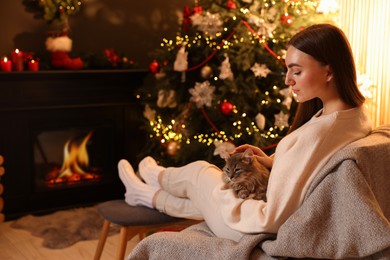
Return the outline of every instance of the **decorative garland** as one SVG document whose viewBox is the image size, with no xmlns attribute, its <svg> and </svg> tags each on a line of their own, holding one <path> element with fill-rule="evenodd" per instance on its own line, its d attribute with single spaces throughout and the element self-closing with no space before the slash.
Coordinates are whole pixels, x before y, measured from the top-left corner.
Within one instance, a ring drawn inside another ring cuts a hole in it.
<svg viewBox="0 0 390 260">
<path fill-rule="evenodd" d="M 216 127 L 208 116 L 204 108 L 202 107 L 201 109 L 202 113 L 206 120 L 213 129 L 217 132 L 219 136 L 223 136 L 220 133 L 220 132 L 217 127 Z M 228 141 L 226 138 L 225 141 Z"/>
<path fill-rule="evenodd" d="M 200 63 L 199 64 L 187 69 L 186 71 L 192 71 L 199 68 L 204 65 L 218 52 L 218 48 L 216 48 L 205 60 Z M 234 34 L 235 34 L 236 30 L 234 30 L 217 46 L 221 47 L 225 41 L 229 40 Z"/>
<path fill-rule="evenodd" d="M 281 59 L 280 60 L 280 56 L 275 53 L 265 42 L 266 41 L 262 41 L 260 35 L 257 34 L 253 29 L 246 21 L 242 20 L 241 22 L 243 23 L 260 42 L 272 56 L 274 56 L 277 60 L 281 62 L 283 66 L 285 66 L 285 62 Z"/>
<path fill-rule="evenodd" d="M 285 66 L 285 62 L 281 59 L 279 55 L 278 55 L 268 46 L 266 42 L 261 39 L 260 35 L 255 32 L 253 28 L 249 25 L 247 21 L 242 20 L 241 23 L 245 25 L 248 29 L 259 41 L 265 48 L 269 53 Z M 217 47 L 208 57 L 200 63 L 192 67 L 187 69 L 186 71 L 192 71 L 197 69 L 206 64 L 209 60 L 215 56 L 219 49 Z M 236 30 L 234 30 L 217 46 L 220 47 L 224 44 L 224 42 L 229 40 L 236 32 Z"/>
</svg>

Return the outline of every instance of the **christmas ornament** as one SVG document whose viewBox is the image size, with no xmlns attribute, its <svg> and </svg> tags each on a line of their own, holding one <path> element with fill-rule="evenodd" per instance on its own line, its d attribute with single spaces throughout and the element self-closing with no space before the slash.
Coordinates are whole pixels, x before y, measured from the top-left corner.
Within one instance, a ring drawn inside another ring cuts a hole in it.
<svg viewBox="0 0 390 260">
<path fill-rule="evenodd" d="M 154 74 L 158 73 L 160 71 L 160 67 L 159 63 L 155 60 L 154 61 L 150 63 L 149 68 L 150 71 Z"/>
<path fill-rule="evenodd" d="M 291 26 L 293 22 L 293 20 L 291 16 L 287 14 L 283 14 L 280 19 L 280 23 L 283 25 L 287 26 Z"/>
<path fill-rule="evenodd" d="M 226 142 L 215 140 L 213 144 L 214 144 L 216 148 L 215 149 L 213 153 L 213 155 L 220 155 L 221 159 L 222 157 L 223 159 L 226 154 L 230 154 L 235 148 L 236 147 L 233 143 L 229 142 Z"/>
<path fill-rule="evenodd" d="M 212 77 L 213 72 L 211 67 L 207 65 L 203 67 L 202 68 L 200 72 L 201 77 L 205 79 L 210 79 L 208 78 Z"/>
<path fill-rule="evenodd" d="M 210 81 L 206 81 L 202 83 L 196 82 L 194 88 L 189 89 L 189 91 L 192 96 L 190 99 L 190 101 L 194 102 L 198 108 L 200 108 L 204 105 L 208 107 L 211 107 L 212 102 L 213 98 L 213 94 L 215 90 L 215 86 L 210 85 Z"/>
<path fill-rule="evenodd" d="M 256 15 L 252 14 L 251 14 L 248 19 L 248 23 L 255 25 L 258 29 L 257 30 L 257 34 L 260 35 L 269 37 L 273 37 L 273 31 L 277 28 L 277 24 L 275 23 L 269 22 L 270 20 L 273 21 L 273 19 L 268 19 L 266 20 Z"/>
<path fill-rule="evenodd" d="M 187 59 L 188 57 L 188 52 L 185 51 L 185 45 L 181 47 L 176 56 L 176 59 L 174 63 L 174 69 L 175 71 L 184 72 L 188 67 L 188 63 Z"/>
<path fill-rule="evenodd" d="M 177 71 L 182 72 L 181 81 L 181 82 L 185 82 L 186 78 L 185 71 L 187 70 L 188 66 L 188 52 L 185 51 L 185 45 L 183 45 L 178 52 L 176 56 L 176 59 L 174 63 L 174 70 Z"/>
<path fill-rule="evenodd" d="M 168 143 L 166 149 L 167 154 L 172 157 L 176 155 L 180 148 L 180 145 L 175 141 L 171 141 L 169 142 Z"/>
<path fill-rule="evenodd" d="M 279 127 L 280 128 L 287 127 L 289 126 L 288 121 L 289 115 L 284 113 L 282 110 L 279 114 L 276 114 L 274 115 L 275 119 L 275 126 Z"/>
<path fill-rule="evenodd" d="M 230 10 L 235 9 L 236 9 L 236 5 L 234 1 L 230 0 L 228 0 L 228 2 L 226 4 L 226 8 Z"/>
<path fill-rule="evenodd" d="M 224 57 L 225 55 L 225 59 L 222 63 L 220 68 L 221 72 L 220 73 L 219 78 L 224 79 L 233 80 L 234 78 L 233 71 L 232 73 L 231 66 L 229 60 L 229 58 L 227 54 L 225 52 Z"/>
<path fill-rule="evenodd" d="M 224 115 L 228 115 L 233 111 L 234 107 L 235 106 L 231 103 L 227 101 L 223 101 L 220 106 L 221 111 Z"/>
<path fill-rule="evenodd" d="M 187 6 L 185 6 L 183 11 L 183 15 L 182 28 L 185 32 L 186 31 L 190 30 L 192 23 L 191 19 L 190 18 L 193 14 L 197 13 L 201 15 L 202 13 L 202 6 L 194 6 L 192 10 Z"/>
<path fill-rule="evenodd" d="M 156 110 L 152 109 L 149 105 L 150 104 L 146 104 L 144 109 L 143 116 L 150 121 L 153 121 L 155 118 L 156 114 Z"/>
<path fill-rule="evenodd" d="M 220 17 L 220 13 L 211 13 L 207 12 L 206 14 L 202 14 L 196 13 L 190 17 L 191 20 L 193 25 L 198 29 L 206 34 L 210 35 L 211 36 L 216 36 L 217 33 L 222 31 L 223 29 L 223 22 Z"/>
<path fill-rule="evenodd" d="M 251 68 L 252 72 L 254 73 L 255 77 L 261 77 L 266 78 L 269 73 L 271 72 L 265 64 L 260 64 L 256 62 Z"/>
<path fill-rule="evenodd" d="M 176 93 L 174 90 L 170 89 L 171 90 L 159 90 L 158 95 L 157 106 L 161 108 L 167 107 L 172 108 L 173 108 L 177 106 L 176 97 Z"/>
<path fill-rule="evenodd" d="M 255 118 L 255 121 L 257 126 L 260 130 L 264 130 L 265 126 L 265 124 L 266 120 L 264 115 L 260 113 L 258 113 Z"/>
</svg>

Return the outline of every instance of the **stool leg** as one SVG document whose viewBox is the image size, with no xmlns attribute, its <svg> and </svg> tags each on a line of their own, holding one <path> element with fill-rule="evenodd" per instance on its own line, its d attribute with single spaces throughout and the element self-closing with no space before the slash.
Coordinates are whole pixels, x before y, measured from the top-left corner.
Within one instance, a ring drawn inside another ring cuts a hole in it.
<svg viewBox="0 0 390 260">
<path fill-rule="evenodd" d="M 104 220 L 104 221 L 98 244 L 95 253 L 94 260 L 99 260 L 102 254 L 103 249 L 107 238 L 110 226 L 110 222 L 108 220 Z"/>
<path fill-rule="evenodd" d="M 119 245 L 117 249 L 117 260 L 122 260 L 124 259 L 125 251 L 127 246 L 128 236 L 128 232 L 129 228 L 127 227 L 122 226 L 120 230 Z"/>
</svg>

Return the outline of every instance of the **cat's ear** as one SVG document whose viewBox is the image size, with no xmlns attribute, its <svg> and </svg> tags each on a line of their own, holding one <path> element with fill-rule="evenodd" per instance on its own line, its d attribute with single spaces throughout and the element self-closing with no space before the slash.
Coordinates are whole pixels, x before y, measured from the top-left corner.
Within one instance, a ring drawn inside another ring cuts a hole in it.
<svg viewBox="0 0 390 260">
<path fill-rule="evenodd" d="M 252 158 L 254 155 L 254 153 L 252 149 L 249 148 L 245 150 L 243 156 L 244 154 L 244 157 L 248 158 Z"/>
<path fill-rule="evenodd" d="M 245 150 L 243 154 L 243 162 L 245 162 L 247 164 L 253 163 L 252 162 L 254 154 L 252 149 L 249 148 Z"/>
<path fill-rule="evenodd" d="M 230 156 L 230 154 L 228 152 L 224 151 L 223 150 L 220 154 L 220 157 L 226 161 Z"/>
</svg>

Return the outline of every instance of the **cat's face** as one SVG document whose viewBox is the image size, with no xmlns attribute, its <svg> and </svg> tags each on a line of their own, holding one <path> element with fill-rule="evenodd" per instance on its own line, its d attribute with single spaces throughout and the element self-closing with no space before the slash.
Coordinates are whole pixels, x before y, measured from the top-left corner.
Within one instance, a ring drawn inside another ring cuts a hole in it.
<svg viewBox="0 0 390 260">
<path fill-rule="evenodd" d="M 249 158 L 242 153 L 237 153 L 230 156 L 230 157 L 226 159 L 226 163 L 224 167 L 223 166 L 223 170 L 228 180 L 233 182 L 244 173 L 251 171 L 251 166 L 252 158 Z"/>
<path fill-rule="evenodd" d="M 244 199 L 248 198 L 248 196 L 252 194 L 253 199 L 257 199 L 266 201 L 266 191 L 268 183 L 269 174 L 269 170 L 257 161 L 256 157 L 251 149 L 247 149 L 242 153 L 236 153 L 225 158 L 226 162 L 225 166 L 223 168 L 224 174 L 221 176 L 225 184 L 222 188 L 231 188 L 239 198 Z"/>
</svg>

